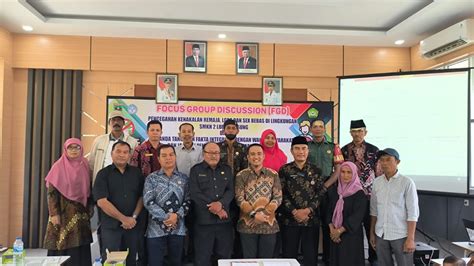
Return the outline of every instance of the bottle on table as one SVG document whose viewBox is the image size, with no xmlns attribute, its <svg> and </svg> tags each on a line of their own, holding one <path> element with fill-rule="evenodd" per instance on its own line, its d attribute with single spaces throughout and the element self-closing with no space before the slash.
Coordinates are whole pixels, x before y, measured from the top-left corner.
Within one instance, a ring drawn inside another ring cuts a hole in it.
<svg viewBox="0 0 474 266">
<path fill-rule="evenodd" d="M 24 261 L 25 252 L 24 251 L 24 244 L 21 238 L 22 237 L 16 237 L 16 239 L 14 243 L 13 244 L 13 256 L 14 264 L 19 265 L 21 265 Z"/>
</svg>

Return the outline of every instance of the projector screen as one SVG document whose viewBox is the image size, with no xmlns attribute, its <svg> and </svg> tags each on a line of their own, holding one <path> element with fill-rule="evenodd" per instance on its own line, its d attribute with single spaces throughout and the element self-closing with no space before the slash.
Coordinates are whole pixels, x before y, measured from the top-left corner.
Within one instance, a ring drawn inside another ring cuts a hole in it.
<svg viewBox="0 0 474 266">
<path fill-rule="evenodd" d="M 451 193 L 468 193 L 469 109 L 469 72 L 464 70 L 401 74 L 377 75 L 362 77 L 344 77 L 340 79 L 339 108 L 339 139 L 342 146 L 352 141 L 350 134 L 350 120 L 364 119 L 368 131 L 366 141 L 375 145 L 380 149 L 391 147 L 399 151 L 401 162 L 399 166 L 400 173 L 412 178 L 415 182 L 418 190 Z"/>
</svg>

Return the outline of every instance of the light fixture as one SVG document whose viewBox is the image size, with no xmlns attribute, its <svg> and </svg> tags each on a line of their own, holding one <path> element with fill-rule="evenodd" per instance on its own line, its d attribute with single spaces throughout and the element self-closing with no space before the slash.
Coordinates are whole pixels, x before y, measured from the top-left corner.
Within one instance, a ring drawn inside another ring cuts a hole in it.
<svg viewBox="0 0 474 266">
<path fill-rule="evenodd" d="M 225 39 L 226 38 L 226 34 L 220 33 L 222 34 L 218 34 L 218 38 L 221 39 Z"/>
<path fill-rule="evenodd" d="M 401 45 L 406 41 L 402 40 L 396 40 L 395 43 L 397 45 Z"/>
<path fill-rule="evenodd" d="M 22 28 L 23 30 L 29 32 L 33 31 L 33 27 L 28 25 L 23 25 Z"/>
</svg>

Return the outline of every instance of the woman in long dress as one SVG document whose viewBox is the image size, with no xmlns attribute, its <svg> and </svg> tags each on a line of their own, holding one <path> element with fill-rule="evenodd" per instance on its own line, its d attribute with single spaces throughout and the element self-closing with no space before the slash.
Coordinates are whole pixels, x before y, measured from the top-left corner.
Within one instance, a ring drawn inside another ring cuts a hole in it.
<svg viewBox="0 0 474 266">
<path fill-rule="evenodd" d="M 70 138 L 63 144 L 63 154 L 54 164 L 45 179 L 46 181 L 49 216 L 44 243 L 44 248 L 48 249 L 48 256 L 71 256 L 65 265 L 91 265 L 91 255 L 90 244 L 92 240 L 90 221 L 93 210 L 92 200 L 90 199 L 91 181 L 89 169 L 87 161 L 83 156 L 83 148 L 79 139 L 75 138 Z"/>
<path fill-rule="evenodd" d="M 329 223 L 331 240 L 330 255 L 330 265 L 335 266 L 344 266 L 348 265 L 355 266 L 365 266 L 364 258 L 363 229 L 362 223 L 367 206 L 368 200 L 362 188 L 357 172 L 357 166 L 353 163 L 347 161 L 341 164 L 337 188 L 329 190 L 329 205 L 328 220 L 333 222 Z"/>
</svg>

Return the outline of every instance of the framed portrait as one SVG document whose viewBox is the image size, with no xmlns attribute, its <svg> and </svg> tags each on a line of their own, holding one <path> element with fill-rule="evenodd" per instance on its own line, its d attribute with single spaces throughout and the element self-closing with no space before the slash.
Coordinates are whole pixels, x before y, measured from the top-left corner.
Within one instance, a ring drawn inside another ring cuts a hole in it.
<svg viewBox="0 0 474 266">
<path fill-rule="evenodd" d="M 206 73 L 207 69 L 207 41 L 184 41 L 184 72 L 191 72 Z"/>
<path fill-rule="evenodd" d="M 281 106 L 283 103 L 283 78 L 279 77 L 265 77 L 263 78 L 262 91 L 262 103 L 263 105 L 272 106 Z"/>
<path fill-rule="evenodd" d="M 178 102 L 178 75 L 174 74 L 157 74 L 156 79 L 156 103 L 174 104 Z"/>
<path fill-rule="evenodd" d="M 236 43 L 236 64 L 237 74 L 258 74 L 259 61 L 258 56 L 258 43 Z"/>
</svg>

